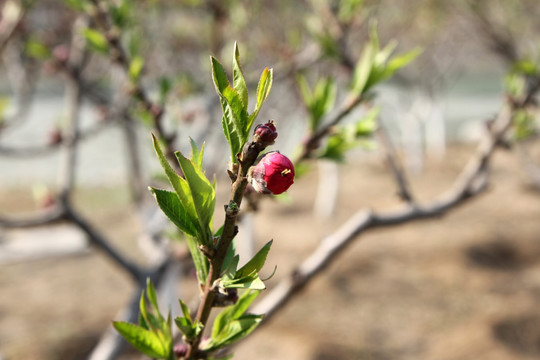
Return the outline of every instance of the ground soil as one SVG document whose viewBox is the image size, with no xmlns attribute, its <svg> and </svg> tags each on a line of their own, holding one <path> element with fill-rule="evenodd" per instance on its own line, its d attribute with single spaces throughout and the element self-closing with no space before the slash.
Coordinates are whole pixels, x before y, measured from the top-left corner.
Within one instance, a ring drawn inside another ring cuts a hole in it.
<svg viewBox="0 0 540 360">
<path fill-rule="evenodd" d="M 461 360 L 474 359 L 503 360 L 540 358 L 540 192 L 530 185 L 513 151 L 502 151 L 494 156 L 489 190 L 438 218 L 371 230 L 363 234 L 322 274 L 266 324 L 235 349 L 236 359 L 281 359 L 314 360 L 336 359 Z M 5 359 L 82 359 L 130 296 L 132 289 L 130 279 L 96 250 L 74 257 L 53 258 L 0 265 L 0 352 Z M 330 234 L 358 210 L 369 207 L 381 212 L 400 206 L 392 180 L 378 155 L 355 157 L 348 166 L 340 166 L 341 185 L 337 206 L 332 219 L 315 218 L 312 212 L 317 177 L 301 177 L 290 191 L 291 205 L 267 200 L 255 220 L 257 243 L 262 244 L 271 238 L 275 240 L 268 261 L 268 273 L 277 264 L 277 274 L 268 283 L 269 289 L 305 258 L 324 236 Z M 122 249 L 134 256 L 142 256 L 135 243 L 139 226 L 134 215 L 126 209 L 127 196 L 112 196 L 108 189 L 83 190 L 78 201 L 87 215 Z M 468 145 L 450 148 L 444 162 L 429 160 L 423 173 L 411 176 L 413 187 L 421 201 L 426 201 L 448 188 L 474 149 Z M 8 206 L 14 212 L 26 209 L 31 205 L 24 192 L 1 189 L 2 211 Z"/>
</svg>

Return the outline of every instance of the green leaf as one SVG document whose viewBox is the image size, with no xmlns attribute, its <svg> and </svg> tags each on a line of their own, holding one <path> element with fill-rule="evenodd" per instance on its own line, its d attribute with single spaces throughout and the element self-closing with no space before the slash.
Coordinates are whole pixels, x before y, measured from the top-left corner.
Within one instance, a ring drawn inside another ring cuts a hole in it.
<svg viewBox="0 0 540 360">
<path fill-rule="evenodd" d="M 235 278 L 240 278 L 248 276 L 253 274 L 257 274 L 261 270 L 264 265 L 267 256 L 270 250 L 273 240 L 271 240 L 262 247 L 252 259 L 236 272 Z"/>
<path fill-rule="evenodd" d="M 261 322 L 264 316 L 262 315 L 245 315 L 235 320 L 229 322 L 217 336 L 212 338 L 209 343 L 204 349 L 206 351 L 211 352 L 230 345 L 231 344 L 240 340 L 250 334 Z"/>
<path fill-rule="evenodd" d="M 208 261 L 200 251 L 197 244 L 196 238 L 198 234 L 199 223 L 191 218 L 183 206 L 176 193 L 165 190 L 150 188 L 150 190 L 155 197 L 159 207 L 164 213 L 180 230 L 186 234 L 186 241 L 187 243 L 196 267 L 198 277 L 201 282 L 204 282 L 208 273 Z"/>
<path fill-rule="evenodd" d="M 171 185 L 177 194 L 182 205 L 189 217 L 189 221 L 197 227 L 197 234 L 199 234 L 202 230 L 199 225 L 200 223 L 190 188 L 186 180 L 179 176 L 170 165 L 162 151 L 157 139 L 152 134 L 154 148 L 158 157 L 160 163 Z"/>
<path fill-rule="evenodd" d="M 125 322 L 113 322 L 113 325 L 118 332 L 131 344 L 139 351 L 148 356 L 156 358 L 168 359 L 172 349 L 163 344 L 158 335 L 137 325 Z"/>
<path fill-rule="evenodd" d="M 375 50 L 372 43 L 367 43 L 364 48 L 361 56 L 355 68 L 352 81 L 351 88 L 352 92 L 357 96 L 361 96 L 366 90 L 366 85 L 368 81 L 372 68 L 375 54 Z"/>
<path fill-rule="evenodd" d="M 183 189 L 186 194 L 191 196 L 191 200 L 194 205 L 201 231 L 198 237 L 203 245 L 209 244 L 212 241 L 213 235 L 211 231 L 212 220 L 215 206 L 215 190 L 212 184 L 207 178 L 201 168 L 200 168 L 190 160 L 184 157 L 179 151 L 175 153 L 185 177 L 185 181 L 189 188 L 189 195 L 184 186 Z"/>
<path fill-rule="evenodd" d="M 226 288 L 235 288 L 257 290 L 264 290 L 266 287 L 263 281 L 259 278 L 258 274 L 251 274 L 251 275 L 240 278 L 235 277 L 234 279 L 230 279 L 224 276 L 221 282 L 221 285 Z"/>
<path fill-rule="evenodd" d="M 310 126 L 311 124 L 311 130 L 314 131 L 318 128 L 322 120 L 323 116 L 327 114 L 332 108 L 334 106 L 337 94 L 337 87 L 335 83 L 331 77 L 320 79 L 316 84 L 313 93 L 313 102 L 310 107 L 312 120 Z"/>
<path fill-rule="evenodd" d="M 204 284 L 208 275 L 208 271 L 209 265 L 208 259 L 204 255 L 199 249 L 196 237 L 187 236 L 186 238 L 187 242 L 196 270 L 198 278 L 201 284 Z"/>
<path fill-rule="evenodd" d="M 129 67 L 129 76 L 132 81 L 137 82 L 139 79 L 141 74 L 144 67 L 144 60 L 139 56 L 135 56 L 131 61 Z"/>
<path fill-rule="evenodd" d="M 167 217 L 184 233 L 193 237 L 197 237 L 197 226 L 193 223 L 191 218 L 182 204 L 177 194 L 173 192 L 150 187 L 149 190 L 154 196 L 160 208 Z"/>
<path fill-rule="evenodd" d="M 82 31 L 84 36 L 87 40 L 90 46 L 93 50 L 104 54 L 108 53 L 109 47 L 108 41 L 103 34 L 96 30 L 91 28 L 87 28 Z"/>
<path fill-rule="evenodd" d="M 166 99 L 172 88 L 171 80 L 167 77 L 163 76 L 159 78 L 159 93 L 160 93 L 159 97 L 162 103 L 164 103 Z"/>
<path fill-rule="evenodd" d="M 384 72 L 383 80 L 392 76 L 396 72 L 400 69 L 406 66 L 418 57 L 422 52 L 422 48 L 416 48 L 408 52 L 398 55 L 394 56 L 388 63 Z"/>
<path fill-rule="evenodd" d="M 234 238 L 233 240 L 227 251 L 225 258 L 223 262 L 222 271 L 222 273 L 229 273 L 233 270 L 235 274 L 236 272 L 237 265 L 238 261 L 234 266 L 234 269 L 232 269 L 231 264 L 234 260 L 237 255 L 235 255 L 236 251 L 236 241 Z M 214 236 L 221 236 L 221 232 L 218 230 Z M 219 228 L 222 232 L 223 227 Z M 234 277 L 234 274 L 231 276 Z M 231 268 L 232 270 L 228 269 Z"/>
<path fill-rule="evenodd" d="M 226 326 L 231 322 L 240 318 L 247 310 L 251 304 L 259 294 L 259 291 L 247 291 L 241 296 L 235 304 L 225 309 L 220 313 L 219 313 L 214 322 L 212 332 L 212 339 L 217 338 Z"/>
<path fill-rule="evenodd" d="M 189 308 L 183 301 L 179 299 L 179 302 L 184 316 L 175 318 L 175 323 L 181 332 L 185 335 L 188 340 L 198 335 L 202 330 L 204 326 L 200 322 L 196 321 L 195 324 L 192 320 Z"/>
<path fill-rule="evenodd" d="M 262 73 L 257 87 L 257 91 L 256 104 L 254 112 L 250 116 L 247 125 L 248 134 L 264 102 L 268 96 L 273 82 L 273 70 L 271 69 L 265 68 Z"/>
<path fill-rule="evenodd" d="M 203 164 L 203 157 L 205 144 L 203 143 L 200 149 L 199 149 L 197 145 L 191 137 L 189 138 L 191 149 L 191 160 L 196 167 L 202 171 L 203 169 L 202 162 Z"/>
<path fill-rule="evenodd" d="M 230 86 L 227 76 L 221 64 L 215 58 L 211 57 L 212 72 L 212 76 L 216 91 L 219 96 L 223 112 L 222 124 L 225 136 L 230 146 L 231 152 L 231 158 L 232 162 L 236 162 L 236 154 L 240 152 L 244 144 L 247 140 L 248 134 L 245 130 L 248 120 L 247 113 L 242 102 L 240 95 L 235 89 Z"/>
<path fill-rule="evenodd" d="M 26 55 L 35 59 L 42 60 L 49 58 L 51 53 L 50 49 L 38 40 L 30 38 L 25 44 L 25 53 Z"/>
<path fill-rule="evenodd" d="M 233 88 L 237 91 L 244 106 L 244 109 L 247 113 L 248 105 L 248 92 L 247 87 L 243 73 L 241 67 L 239 57 L 239 52 L 238 45 L 235 41 L 234 47 L 233 68 Z"/>
<path fill-rule="evenodd" d="M 164 321 L 164 318 L 160 315 L 157 299 L 157 294 L 153 285 L 149 277 L 146 281 L 147 292 L 147 296 L 152 306 L 155 313 L 161 321 Z"/>
</svg>

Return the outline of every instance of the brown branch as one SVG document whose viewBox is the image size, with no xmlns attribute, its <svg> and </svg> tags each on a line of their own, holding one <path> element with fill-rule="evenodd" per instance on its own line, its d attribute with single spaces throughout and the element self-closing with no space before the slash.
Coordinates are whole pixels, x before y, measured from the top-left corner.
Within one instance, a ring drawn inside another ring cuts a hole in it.
<svg viewBox="0 0 540 360">
<path fill-rule="evenodd" d="M 220 277 L 224 261 L 228 250 L 238 230 L 236 224 L 241 205 L 248 182 L 247 176 L 249 168 L 254 164 L 261 151 L 265 149 L 266 144 L 255 142 L 246 143 L 242 152 L 238 157 L 238 169 L 237 176 L 231 187 L 231 196 L 229 204 L 225 206 L 225 217 L 222 234 L 216 247 L 209 256 L 210 264 L 209 271 L 204 288 L 202 297 L 196 315 L 196 319 L 204 325 L 206 325 L 211 311 L 214 304 L 215 295 L 217 290 L 215 284 L 216 280 Z M 188 351 L 185 360 L 196 359 L 199 354 L 199 346 L 202 336 L 202 332 L 188 345 Z"/>
<path fill-rule="evenodd" d="M 301 153 L 294 161 L 295 164 L 308 159 L 312 157 L 314 152 L 320 145 L 321 140 L 326 136 L 331 133 L 332 128 L 345 118 L 348 114 L 360 104 L 361 104 L 364 98 L 360 96 L 356 96 L 351 94 L 345 100 L 341 107 L 340 111 L 333 116 L 333 117 L 320 127 L 304 141 Z"/>
<path fill-rule="evenodd" d="M 129 273 L 136 282 L 144 282 L 148 273 L 131 261 L 124 257 L 124 255 L 114 248 L 106 238 L 97 230 L 82 216 L 77 212 L 69 202 L 64 202 L 65 212 L 65 218 L 69 220 L 87 235 L 91 243 L 103 251 L 109 257 Z"/>
<path fill-rule="evenodd" d="M 450 189 L 428 204 L 420 205 L 407 204 L 395 210 L 382 213 L 377 213 L 370 210 L 361 210 L 354 215 L 340 228 L 333 234 L 325 238 L 313 253 L 265 296 L 252 310 L 255 313 L 265 313 L 264 321 L 269 320 L 276 311 L 280 309 L 287 303 L 315 276 L 323 270 L 354 240 L 364 232 L 379 227 L 388 227 L 416 220 L 440 216 L 469 199 L 479 194 L 487 187 L 487 166 L 492 154 L 510 126 L 512 118 L 511 114 L 503 114 L 500 118 L 499 127 L 495 130 L 480 143 L 476 152 Z"/>
<path fill-rule="evenodd" d="M 57 205 L 53 207 L 42 211 L 36 214 L 28 215 L 24 216 L 20 216 L 16 218 L 11 216 L 0 216 L 0 227 L 9 228 L 19 228 L 39 226 L 52 223 L 60 220 L 65 218 L 65 210 L 61 205 Z"/>
<path fill-rule="evenodd" d="M 0 9 L 0 53 L 1 53 L 14 35 L 17 29 L 21 23 L 24 18 L 25 14 L 25 9 L 20 3 L 16 2 L 9 3 L 5 3 L 2 9 Z M 12 12 L 9 18 L 5 13 L 8 9 L 9 5 Z"/>
<path fill-rule="evenodd" d="M 399 190 L 398 193 L 399 197 L 405 201 L 412 204 L 415 202 L 410 186 L 405 175 L 405 171 L 399 161 L 394 147 L 383 125 L 381 123 L 376 131 L 386 157 L 386 161 L 392 173 Z"/>
<path fill-rule="evenodd" d="M 0 145 L 0 156 L 19 158 L 35 158 L 41 156 L 47 156 L 55 153 L 63 147 L 64 137 L 62 141 L 49 144 L 38 145 L 23 147 L 12 147 Z M 86 139 L 98 134 L 107 126 L 111 125 L 111 122 L 107 121 L 97 124 L 85 131 L 78 133 L 78 136 L 74 139 L 75 143 Z"/>
<path fill-rule="evenodd" d="M 160 140 L 164 141 L 166 146 L 165 150 L 165 154 L 175 168 L 176 172 L 181 172 L 179 165 L 176 159 L 173 143 L 176 137 L 176 133 L 167 134 L 164 128 L 163 123 L 164 107 L 157 103 L 151 100 L 146 90 L 138 79 L 134 82 L 132 79 L 130 91 L 133 98 L 140 102 L 144 109 L 151 115 L 154 130 Z M 89 0 L 93 5 L 93 10 L 89 14 L 100 30 L 105 36 L 108 42 L 110 48 L 109 53 L 111 60 L 121 68 L 126 76 L 129 74 L 130 60 L 120 41 L 118 30 L 113 28 L 109 14 L 106 8 L 106 4 L 97 0 Z"/>
</svg>

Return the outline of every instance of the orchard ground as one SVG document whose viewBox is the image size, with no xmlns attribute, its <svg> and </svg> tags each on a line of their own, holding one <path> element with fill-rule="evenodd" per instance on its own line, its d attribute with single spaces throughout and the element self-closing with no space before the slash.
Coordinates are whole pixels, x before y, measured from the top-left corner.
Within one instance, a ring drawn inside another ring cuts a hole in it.
<svg viewBox="0 0 540 360">
<path fill-rule="evenodd" d="M 235 349 L 236 360 L 269 359 L 322 360 L 328 359 L 411 360 L 540 359 L 540 192 L 531 186 L 514 152 L 501 150 L 494 155 L 489 190 L 438 218 L 412 222 L 390 228 L 372 230 L 362 235 L 322 274 L 265 325 Z M 77 256 L 52 258 L 0 265 L 0 353 L 5 359 L 52 360 L 82 359 L 128 300 L 132 291 L 131 279 L 96 249 Z M 263 274 L 278 266 L 276 276 L 267 283 L 270 288 L 305 258 L 325 235 L 330 234 L 358 210 L 367 207 L 380 211 L 391 210 L 400 204 L 391 177 L 379 155 L 370 155 L 339 166 L 341 186 L 335 216 L 328 220 L 315 219 L 312 213 L 317 175 L 299 178 L 289 191 L 292 205 L 267 200 L 254 220 L 258 247 L 273 237 L 274 243 Z M 135 240 L 140 227 L 134 212 L 129 211 L 127 191 L 87 188 L 77 192 L 77 206 L 122 250 L 135 257 L 143 258 Z M 420 200 L 427 200 L 447 189 L 475 149 L 470 145 L 451 146 L 443 161 L 427 160 L 425 172 L 409 177 Z M 21 189 L 0 189 L 0 207 L 14 212 L 27 210 L 33 207 L 29 194 Z M 225 203 L 226 181 L 220 180 L 218 205 Z M 186 297 L 194 290 L 184 290 Z M 194 287 L 185 281 L 182 286 Z M 222 219 L 218 212 L 216 224 Z"/>
</svg>

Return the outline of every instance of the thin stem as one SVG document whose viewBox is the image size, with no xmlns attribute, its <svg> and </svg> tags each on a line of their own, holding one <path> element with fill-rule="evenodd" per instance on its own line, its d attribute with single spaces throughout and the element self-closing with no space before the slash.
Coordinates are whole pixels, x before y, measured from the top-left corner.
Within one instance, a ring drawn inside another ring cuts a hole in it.
<svg viewBox="0 0 540 360">
<path fill-rule="evenodd" d="M 309 158 L 312 157 L 313 153 L 320 145 L 320 141 L 332 131 L 332 128 L 345 118 L 350 112 L 365 99 L 361 96 L 357 96 L 351 94 L 344 102 L 339 112 L 316 131 L 310 135 L 308 139 L 304 141 L 302 151 L 294 162 L 296 164 Z"/>
<path fill-rule="evenodd" d="M 195 318 L 204 325 L 206 325 L 213 306 L 215 295 L 215 282 L 219 279 L 225 258 L 228 250 L 233 240 L 237 233 L 237 220 L 244 193 L 248 183 L 247 177 L 249 169 L 255 162 L 260 152 L 264 150 L 265 146 L 256 142 L 247 143 L 238 159 L 238 171 L 237 176 L 231 187 L 231 195 L 229 204 L 225 206 L 225 217 L 222 234 L 215 250 L 215 254 L 210 259 L 209 274 L 205 284 L 201 301 Z M 197 358 L 199 350 L 199 346 L 202 333 L 190 343 L 185 359 L 188 360 Z"/>
</svg>

